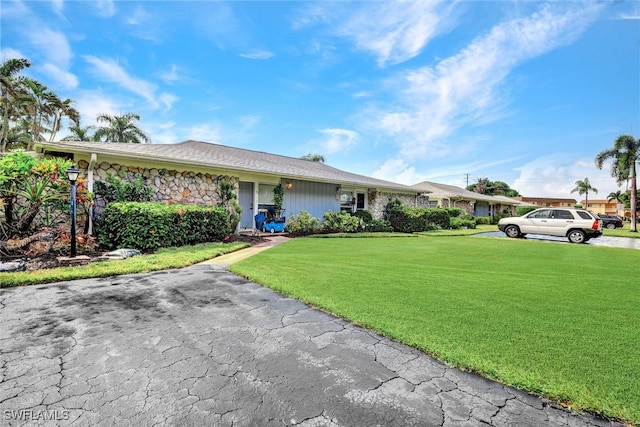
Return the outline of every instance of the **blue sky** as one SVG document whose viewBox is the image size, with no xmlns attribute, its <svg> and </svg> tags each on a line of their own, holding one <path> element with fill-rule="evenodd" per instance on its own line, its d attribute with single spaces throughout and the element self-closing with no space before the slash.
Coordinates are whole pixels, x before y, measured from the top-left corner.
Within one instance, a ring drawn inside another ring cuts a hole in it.
<svg viewBox="0 0 640 427">
<path fill-rule="evenodd" d="M 602 198 L 619 189 L 607 169 L 598 171 L 593 158 L 622 134 L 640 135 L 640 3 L 635 1 L 326 1 L 314 2 L 292 1 L 1 1 L 0 51 L 2 58 L 27 57 L 34 65 L 24 73 L 55 90 L 63 98 L 73 98 L 86 126 L 95 123 L 96 114 L 136 112 L 142 117 L 139 125 L 155 143 L 169 144 L 191 139 L 296 157 L 312 152 L 324 155 L 327 164 L 356 173 L 411 185 L 424 180 L 463 186 L 482 177 L 504 181 L 528 197 L 581 198 L 572 191 L 576 180 L 588 177 Z"/>
</svg>

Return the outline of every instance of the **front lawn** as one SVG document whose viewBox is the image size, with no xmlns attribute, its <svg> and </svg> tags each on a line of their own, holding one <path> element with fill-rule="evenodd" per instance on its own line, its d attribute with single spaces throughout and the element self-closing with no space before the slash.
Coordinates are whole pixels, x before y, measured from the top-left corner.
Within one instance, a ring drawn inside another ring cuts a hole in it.
<svg viewBox="0 0 640 427">
<path fill-rule="evenodd" d="M 320 239 L 298 238 L 233 265 L 230 270 L 285 294 L 302 300 L 425 351 L 454 365 L 479 372 L 485 376 L 530 392 L 549 397 L 577 409 L 585 409 L 640 424 L 640 279 L 633 268 L 640 262 L 640 253 L 636 250 L 559 243 L 462 236 L 443 238 Z"/>
<path fill-rule="evenodd" d="M 247 247 L 248 243 L 238 242 L 227 244 L 216 242 L 212 242 L 174 248 L 162 248 L 151 254 L 144 254 L 121 260 L 94 262 L 87 265 L 21 272 L 0 273 L 0 288 L 6 287 L 39 284 L 97 277 L 107 277 L 117 275 L 138 273 L 175 268 L 181 268 Z"/>
</svg>

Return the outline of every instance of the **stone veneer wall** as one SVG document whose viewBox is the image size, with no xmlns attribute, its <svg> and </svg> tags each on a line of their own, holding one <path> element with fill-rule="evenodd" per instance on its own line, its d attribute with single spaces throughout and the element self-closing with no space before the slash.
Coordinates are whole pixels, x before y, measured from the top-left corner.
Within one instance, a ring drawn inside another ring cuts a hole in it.
<svg viewBox="0 0 640 427">
<path fill-rule="evenodd" d="M 182 172 L 174 170 L 151 168 L 142 168 L 102 162 L 96 165 L 94 171 L 94 181 L 105 181 L 109 174 L 127 179 L 133 179 L 140 174 L 155 191 L 152 197 L 152 201 L 164 202 L 170 204 L 174 203 L 205 206 L 216 206 L 219 202 L 218 187 L 220 178 L 228 179 L 234 183 L 237 195 L 239 190 L 239 179 L 235 177 L 213 175 L 208 173 Z M 86 178 L 88 165 L 87 161 L 80 161 L 78 165 Z"/>
<path fill-rule="evenodd" d="M 429 202 L 427 197 L 418 197 L 411 195 L 398 193 L 376 192 L 368 192 L 368 209 L 374 218 L 379 219 L 383 218 L 386 205 L 392 200 L 399 199 L 404 205 L 428 208 L 429 206 Z"/>
</svg>

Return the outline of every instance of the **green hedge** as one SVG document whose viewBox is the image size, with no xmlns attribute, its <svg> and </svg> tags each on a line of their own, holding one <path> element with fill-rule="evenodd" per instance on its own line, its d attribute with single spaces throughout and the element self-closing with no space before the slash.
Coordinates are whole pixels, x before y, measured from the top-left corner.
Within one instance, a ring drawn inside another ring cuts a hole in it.
<svg viewBox="0 0 640 427">
<path fill-rule="evenodd" d="M 537 207 L 529 206 L 518 206 L 516 209 L 516 216 L 522 216 L 536 209 L 537 209 Z"/>
<path fill-rule="evenodd" d="M 329 211 L 324 213 L 323 220 L 320 230 L 323 233 L 354 233 L 359 231 L 360 223 L 360 218 L 353 216 L 349 213 L 345 212 L 335 212 Z"/>
<path fill-rule="evenodd" d="M 221 241 L 232 232 L 229 215 L 225 209 L 218 207 L 205 207 L 181 205 L 166 205 L 161 203 L 117 202 L 108 204 L 102 213 L 97 225 L 98 239 L 101 245 L 109 249 L 120 248 L 131 248 L 147 251 L 163 247 L 181 246 L 212 241 Z"/>
<path fill-rule="evenodd" d="M 398 232 L 409 233 L 427 231 L 437 229 L 450 229 L 450 215 L 448 209 L 434 208 L 424 208 L 393 205 L 388 207 L 388 220 L 392 228 Z M 457 208 L 453 211 L 454 214 L 462 211 Z"/>
</svg>

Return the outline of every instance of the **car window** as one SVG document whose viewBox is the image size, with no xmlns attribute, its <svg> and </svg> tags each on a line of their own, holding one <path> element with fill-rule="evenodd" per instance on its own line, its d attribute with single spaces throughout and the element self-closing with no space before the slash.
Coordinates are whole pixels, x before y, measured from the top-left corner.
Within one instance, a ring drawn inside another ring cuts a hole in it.
<svg viewBox="0 0 640 427">
<path fill-rule="evenodd" d="M 564 210 L 554 210 L 552 216 L 552 218 L 559 219 L 574 219 L 574 218 L 570 211 Z"/>
<path fill-rule="evenodd" d="M 587 220 L 593 219 L 593 218 L 589 212 L 583 211 L 577 211 L 578 215 L 583 219 L 589 219 Z"/>
<path fill-rule="evenodd" d="M 545 210 L 535 211 L 528 215 L 528 218 L 549 218 L 550 216 L 551 210 L 547 209 L 543 209 Z"/>
</svg>

